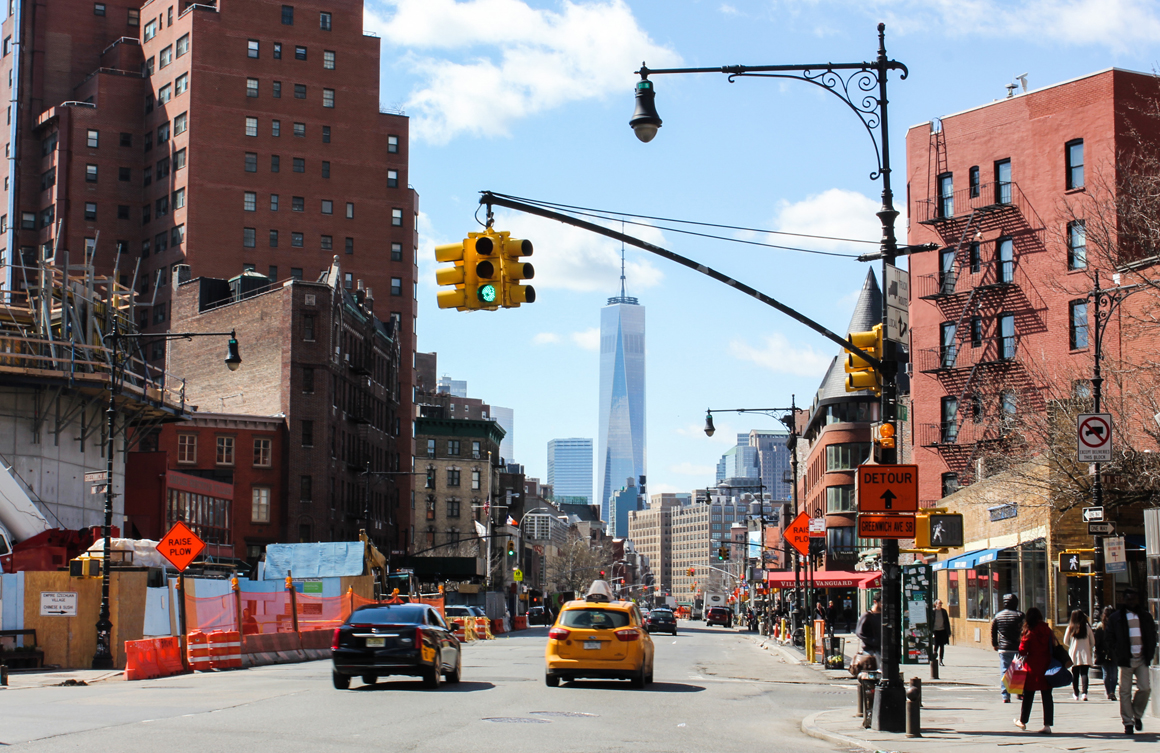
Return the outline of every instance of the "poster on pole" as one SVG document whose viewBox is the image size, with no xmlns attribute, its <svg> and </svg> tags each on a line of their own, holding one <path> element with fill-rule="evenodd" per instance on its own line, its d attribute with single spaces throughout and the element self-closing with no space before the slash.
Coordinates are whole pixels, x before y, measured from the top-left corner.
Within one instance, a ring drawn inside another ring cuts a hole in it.
<svg viewBox="0 0 1160 753">
<path fill-rule="evenodd" d="M 1127 571 L 1127 566 L 1125 550 L 1125 539 L 1121 536 L 1119 537 L 1108 537 L 1103 540 L 1104 548 L 1104 555 L 1105 573 L 1119 573 Z"/>
<path fill-rule="evenodd" d="M 922 564 L 902 565 L 903 596 L 902 601 L 902 641 L 901 664 L 928 664 L 933 653 L 932 596 L 932 568 L 928 565 Z"/>
</svg>

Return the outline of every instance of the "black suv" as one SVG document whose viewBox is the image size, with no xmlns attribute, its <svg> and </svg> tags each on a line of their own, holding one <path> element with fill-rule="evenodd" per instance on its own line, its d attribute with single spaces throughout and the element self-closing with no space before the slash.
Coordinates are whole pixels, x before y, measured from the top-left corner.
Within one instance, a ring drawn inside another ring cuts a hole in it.
<svg viewBox="0 0 1160 753">
<path fill-rule="evenodd" d="M 651 611 L 644 619 L 644 627 L 649 633 L 656 632 L 670 632 L 674 637 L 677 633 L 677 622 L 675 616 L 669 609 L 663 608 L 658 608 Z"/>
</svg>

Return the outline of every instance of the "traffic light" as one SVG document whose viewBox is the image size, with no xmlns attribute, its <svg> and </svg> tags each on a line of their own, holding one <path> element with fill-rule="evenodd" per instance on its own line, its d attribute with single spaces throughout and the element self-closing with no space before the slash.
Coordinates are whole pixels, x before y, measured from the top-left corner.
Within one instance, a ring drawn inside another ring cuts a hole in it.
<svg viewBox="0 0 1160 753">
<path fill-rule="evenodd" d="M 513 540 L 509 539 L 507 547 L 507 556 L 514 556 L 516 553 L 515 544 Z"/>
<path fill-rule="evenodd" d="M 436 281 L 439 286 L 448 286 L 453 289 L 439 292 L 437 296 L 437 301 L 439 308 L 455 308 L 459 310 L 468 310 L 466 292 L 468 286 L 466 260 L 466 247 L 469 241 L 465 240 L 458 243 L 435 246 L 435 260 L 440 263 L 452 262 L 454 266 L 441 268 L 436 271 Z"/>
<path fill-rule="evenodd" d="M 437 285 L 454 288 L 437 294 L 437 303 L 440 308 L 454 308 L 460 311 L 498 308 L 500 304 L 500 265 L 497 250 L 497 233 L 468 233 L 462 242 L 437 246 L 435 250 L 436 261 L 442 263 L 451 262 L 453 266 L 438 269 L 436 273 Z"/>
<path fill-rule="evenodd" d="M 533 279 L 535 274 L 533 264 L 519 260 L 523 256 L 531 256 L 533 252 L 533 243 L 528 240 L 513 239 L 507 231 L 501 231 L 499 252 L 502 278 L 502 305 L 506 308 L 518 307 L 523 303 L 533 303 L 536 299 L 535 288 L 529 285 L 520 285 L 521 281 Z"/>
<path fill-rule="evenodd" d="M 695 575 L 695 568 L 692 567 L 688 568 L 687 573 L 688 577 L 694 577 Z"/>
<path fill-rule="evenodd" d="M 847 393 L 870 389 L 876 395 L 880 394 L 882 381 L 874 366 L 857 354 L 847 349 L 845 363 L 846 380 L 845 385 Z M 849 333 L 846 340 L 876 359 L 881 360 L 884 352 L 883 325 L 877 324 L 869 331 Z"/>
<path fill-rule="evenodd" d="M 501 305 L 501 265 L 498 250 L 501 238 L 493 233 L 479 235 L 474 240 L 474 260 L 477 284 L 475 298 L 478 303 L 477 308 L 489 309 L 493 310 Z"/>
<path fill-rule="evenodd" d="M 605 578 L 606 573 L 605 570 L 600 570 L 599 573 L 601 579 Z"/>
<path fill-rule="evenodd" d="M 963 515 L 959 513 L 936 513 L 924 514 L 920 512 L 917 516 L 915 522 L 915 545 L 917 549 L 938 549 L 959 548 L 963 546 Z"/>
<path fill-rule="evenodd" d="M 720 546 L 718 549 L 718 559 L 721 561 L 728 561 L 730 558 L 730 552 L 728 546 Z"/>
</svg>

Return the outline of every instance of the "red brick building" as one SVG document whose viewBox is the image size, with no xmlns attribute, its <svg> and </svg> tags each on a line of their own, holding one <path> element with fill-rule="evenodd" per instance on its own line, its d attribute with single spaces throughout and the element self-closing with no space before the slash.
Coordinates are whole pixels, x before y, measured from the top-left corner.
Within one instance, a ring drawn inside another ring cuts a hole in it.
<svg viewBox="0 0 1160 753">
<path fill-rule="evenodd" d="M 166 330 L 172 319 L 172 271 L 184 263 L 198 276 L 228 279 L 250 269 L 275 281 L 314 276 L 340 254 L 348 291 L 359 278 L 379 298 L 379 317 L 397 319 L 396 334 L 407 366 L 398 376 L 404 416 L 411 418 L 415 316 L 417 196 L 408 183 L 408 118 L 380 108 L 380 39 L 364 34 L 362 0 L 297 1 L 235 0 L 120 2 L 12 0 L 0 31 L 0 91 L 7 103 L 8 146 L 0 195 L 0 286 L 20 290 L 39 253 L 61 264 L 87 253 L 101 275 L 116 271 L 121 283 L 138 291 L 133 318 L 143 329 Z M 398 433 L 394 452 L 409 459 L 414 450 L 410 431 Z M 165 343 L 153 343 L 147 353 L 156 365 L 163 359 Z"/>
<path fill-rule="evenodd" d="M 1044 411 L 1053 396 L 1088 396 L 1093 362 L 1090 295 L 1093 271 L 1102 261 L 1087 249 L 1086 220 L 1100 191 L 1115 190 L 1118 159 L 1146 140 L 1160 141 L 1156 123 L 1140 116 L 1160 94 L 1160 84 L 1154 76 L 1112 69 L 947 116 L 910 129 L 906 140 L 910 244 L 936 243 L 941 250 L 910 256 L 912 301 L 910 309 L 914 458 L 920 466 L 920 500 L 927 506 L 978 478 L 979 463 L 1021 413 Z M 1106 332 L 1105 356 L 1118 356 L 1118 320 L 1112 319 Z M 1112 270 L 1105 269 L 1105 284 L 1111 284 Z"/>
</svg>

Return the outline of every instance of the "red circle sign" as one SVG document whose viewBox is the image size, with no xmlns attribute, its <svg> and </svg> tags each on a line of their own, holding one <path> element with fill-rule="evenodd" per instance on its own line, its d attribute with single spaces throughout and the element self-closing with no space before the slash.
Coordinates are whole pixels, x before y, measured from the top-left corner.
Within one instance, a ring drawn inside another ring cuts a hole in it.
<svg viewBox="0 0 1160 753">
<path fill-rule="evenodd" d="M 1110 441 L 1111 431 L 1109 424 L 1103 418 L 1095 416 L 1090 416 L 1081 423 L 1079 430 L 1079 439 L 1086 446 L 1092 448 L 1100 448 L 1104 446 Z M 1089 441 L 1089 437 L 1095 438 L 1096 442 Z"/>
</svg>

